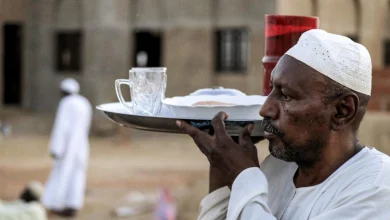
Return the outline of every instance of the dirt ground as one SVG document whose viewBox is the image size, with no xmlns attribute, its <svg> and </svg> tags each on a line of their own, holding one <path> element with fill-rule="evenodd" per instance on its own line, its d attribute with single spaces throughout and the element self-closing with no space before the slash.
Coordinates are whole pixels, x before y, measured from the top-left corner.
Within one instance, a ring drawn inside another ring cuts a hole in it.
<svg viewBox="0 0 390 220">
<path fill-rule="evenodd" d="M 207 194 L 208 181 L 208 165 L 207 161 L 192 142 L 190 138 L 184 135 L 167 134 L 126 129 L 121 138 L 117 136 L 104 138 L 91 137 L 90 158 L 85 206 L 76 219 L 90 220 L 109 219 L 117 219 L 111 215 L 112 210 L 120 206 L 136 204 L 131 199 L 135 199 L 136 192 L 140 192 L 151 197 L 157 196 L 158 189 L 162 186 L 168 187 L 175 196 L 178 208 L 179 219 L 196 219 L 198 212 L 200 199 Z M 38 180 L 44 184 L 51 168 L 51 160 L 47 152 L 48 135 L 17 133 L 0 140 L 0 199 L 7 200 L 12 200 L 16 198 L 26 184 L 31 180 Z M 266 143 L 261 143 L 258 147 L 261 161 L 267 153 Z M 151 213 L 120 219 L 151 219 Z"/>
</svg>

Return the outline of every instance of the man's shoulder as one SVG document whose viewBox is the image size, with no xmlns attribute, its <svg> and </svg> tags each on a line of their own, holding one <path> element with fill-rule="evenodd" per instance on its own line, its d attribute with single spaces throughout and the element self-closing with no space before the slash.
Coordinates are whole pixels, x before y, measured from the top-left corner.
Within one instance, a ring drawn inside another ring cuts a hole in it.
<svg viewBox="0 0 390 220">
<path fill-rule="evenodd" d="M 384 153 L 381 152 L 374 148 L 369 148 L 368 151 L 367 155 L 363 160 L 365 166 L 363 167 L 363 171 L 370 172 L 375 174 L 375 179 L 373 179 L 373 186 L 378 187 L 382 187 L 390 189 L 390 157 Z"/>
<path fill-rule="evenodd" d="M 75 95 L 70 95 L 63 98 L 62 99 L 60 103 L 61 103 L 65 105 L 76 105 L 81 103 L 86 106 L 90 106 L 91 105 L 88 99 L 83 96 L 82 96 L 78 94 L 73 94 Z"/>
<path fill-rule="evenodd" d="M 364 190 L 375 190 L 379 188 L 390 189 L 390 157 L 374 148 L 364 148 L 362 152 L 357 155 L 339 169 L 337 174 L 332 176 L 333 181 L 337 181 L 341 191 L 345 191 L 350 192 Z"/>
</svg>

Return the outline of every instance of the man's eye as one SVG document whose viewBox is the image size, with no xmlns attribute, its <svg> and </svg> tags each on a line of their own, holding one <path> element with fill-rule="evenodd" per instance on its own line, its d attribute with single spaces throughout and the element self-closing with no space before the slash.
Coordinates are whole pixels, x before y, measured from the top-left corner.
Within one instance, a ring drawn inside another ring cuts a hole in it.
<svg viewBox="0 0 390 220">
<path fill-rule="evenodd" d="M 282 96 L 285 101 L 290 101 L 291 99 L 291 97 L 287 95 L 282 92 Z"/>
</svg>

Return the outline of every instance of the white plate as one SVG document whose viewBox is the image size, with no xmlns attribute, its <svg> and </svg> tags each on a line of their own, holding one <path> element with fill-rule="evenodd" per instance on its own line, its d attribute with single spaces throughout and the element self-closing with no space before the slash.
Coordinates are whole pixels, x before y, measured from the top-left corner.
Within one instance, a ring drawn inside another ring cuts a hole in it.
<svg viewBox="0 0 390 220">
<path fill-rule="evenodd" d="M 234 119 L 247 120 L 261 120 L 262 118 L 259 114 L 260 108 L 264 103 L 267 97 L 265 96 L 254 95 L 244 96 L 238 96 L 220 95 L 216 96 L 212 95 L 200 95 L 198 96 L 180 96 L 169 98 L 167 98 L 162 101 L 165 106 L 169 109 L 173 116 L 181 116 L 183 115 L 196 116 L 196 118 L 213 118 L 218 112 L 222 111 L 226 112 L 230 116 L 228 117 Z M 228 103 L 228 105 L 218 104 L 220 105 L 210 105 L 194 106 L 194 104 L 201 101 L 214 101 L 224 103 Z"/>
</svg>

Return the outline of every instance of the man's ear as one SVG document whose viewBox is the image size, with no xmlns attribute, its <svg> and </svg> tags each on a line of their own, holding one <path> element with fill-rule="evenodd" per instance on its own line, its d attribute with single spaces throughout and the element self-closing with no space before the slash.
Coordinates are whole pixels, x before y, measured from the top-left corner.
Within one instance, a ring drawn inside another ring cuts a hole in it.
<svg viewBox="0 0 390 220">
<path fill-rule="evenodd" d="M 358 110 L 359 103 L 359 99 L 357 95 L 356 94 L 352 92 L 348 92 L 337 99 L 334 104 L 334 113 L 332 117 L 332 122 L 331 129 L 334 130 L 340 130 L 344 128 L 345 126 L 350 124 L 353 122 Z"/>
</svg>

